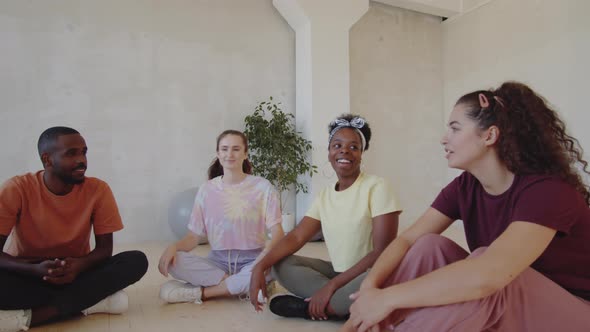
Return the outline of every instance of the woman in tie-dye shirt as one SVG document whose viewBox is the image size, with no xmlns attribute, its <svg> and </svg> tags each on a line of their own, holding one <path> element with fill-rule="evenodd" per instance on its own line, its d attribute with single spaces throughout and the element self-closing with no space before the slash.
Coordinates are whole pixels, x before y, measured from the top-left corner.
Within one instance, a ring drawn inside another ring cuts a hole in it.
<svg viewBox="0 0 590 332">
<path fill-rule="evenodd" d="M 249 288 L 251 269 L 284 234 L 281 224 L 281 215 L 279 194 L 268 180 L 251 174 L 251 166 L 247 158 L 248 147 L 245 134 L 234 130 L 226 130 L 217 137 L 217 157 L 209 169 L 209 180 L 199 188 L 188 225 L 189 231 L 185 237 L 167 248 L 162 255 L 159 262 L 159 270 L 165 277 L 170 273 L 176 280 L 167 281 L 160 289 L 160 297 L 168 303 L 187 302 L 198 303 L 216 297 L 246 294 Z M 207 236 L 212 249 L 207 257 L 200 257 L 190 253 L 198 244 L 199 236 Z M 273 240 L 265 247 L 267 230 L 271 231 Z M 269 273 L 267 281 L 271 279 Z"/>
</svg>

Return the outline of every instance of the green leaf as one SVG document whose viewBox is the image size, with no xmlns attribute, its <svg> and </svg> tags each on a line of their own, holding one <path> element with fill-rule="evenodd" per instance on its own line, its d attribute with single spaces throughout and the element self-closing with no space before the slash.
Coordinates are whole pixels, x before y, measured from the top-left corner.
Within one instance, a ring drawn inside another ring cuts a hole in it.
<svg viewBox="0 0 590 332">
<path fill-rule="evenodd" d="M 297 192 L 301 191 L 307 192 L 308 188 L 306 184 L 298 182 L 298 176 L 307 174 L 312 177 L 317 171 L 317 167 L 309 162 L 309 158 L 312 147 L 312 142 L 304 138 L 301 133 L 296 131 L 295 116 L 290 113 L 284 113 L 280 107 L 281 103 L 274 102 L 271 95 L 268 101 L 259 102 L 254 109 L 253 113 L 244 118 L 245 126 L 244 134 L 248 137 L 250 158 L 253 168 L 253 173 L 269 180 L 281 193 L 293 186 Z"/>
</svg>

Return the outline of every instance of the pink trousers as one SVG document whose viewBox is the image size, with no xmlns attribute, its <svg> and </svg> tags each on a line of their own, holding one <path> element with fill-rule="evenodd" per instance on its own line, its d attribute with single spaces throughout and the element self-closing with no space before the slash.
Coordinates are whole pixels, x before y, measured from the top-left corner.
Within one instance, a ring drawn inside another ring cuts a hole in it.
<svg viewBox="0 0 590 332">
<path fill-rule="evenodd" d="M 532 331 L 536 332 L 575 331 L 590 331 L 590 302 L 580 299 L 532 268 L 528 268 L 500 291 L 482 299 L 442 306 L 413 309 L 409 312 L 395 311 L 381 324 L 384 329 L 396 331 L 418 331 L 422 332 L 437 331 L 463 331 L 467 332 L 486 331 L 519 332 Z M 383 287 L 404 282 L 413 279 L 456 261 L 480 255 L 486 248 L 479 248 L 470 255 L 456 243 L 440 235 L 428 234 L 420 238 L 408 251 L 397 270 L 389 278 Z M 406 318 L 395 326 L 391 324 L 405 314 Z"/>
</svg>

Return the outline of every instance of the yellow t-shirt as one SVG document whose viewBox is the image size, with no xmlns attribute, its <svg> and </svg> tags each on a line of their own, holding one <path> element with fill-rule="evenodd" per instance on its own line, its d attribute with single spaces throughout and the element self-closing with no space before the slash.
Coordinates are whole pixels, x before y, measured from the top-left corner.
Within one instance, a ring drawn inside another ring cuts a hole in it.
<svg viewBox="0 0 590 332">
<path fill-rule="evenodd" d="M 373 227 L 372 218 L 385 214 L 402 210 L 399 206 L 392 187 L 385 179 L 375 176 L 361 173 L 352 186 L 343 191 L 335 191 L 335 185 L 322 190 L 316 198 L 306 216 L 315 219 L 320 220 L 324 238 L 335 272 L 342 272 L 353 266 L 373 249 L 372 234 Z"/>
</svg>

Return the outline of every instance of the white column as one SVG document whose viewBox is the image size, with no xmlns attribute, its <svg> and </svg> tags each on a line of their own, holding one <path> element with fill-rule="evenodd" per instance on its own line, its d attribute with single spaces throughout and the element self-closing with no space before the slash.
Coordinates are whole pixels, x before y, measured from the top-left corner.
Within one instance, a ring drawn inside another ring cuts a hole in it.
<svg viewBox="0 0 590 332">
<path fill-rule="evenodd" d="M 337 181 L 327 160 L 328 133 L 327 129 L 329 122 L 339 114 L 350 112 L 349 55 L 349 28 L 366 13 L 369 7 L 369 0 L 273 0 L 273 4 L 294 30 L 296 34 L 296 117 L 297 129 L 313 142 L 312 162 L 319 167 L 319 173 L 310 180 L 305 177 L 310 189 L 308 194 L 299 193 L 297 197 L 296 216 L 299 221 L 310 206 L 314 196 L 324 187 Z"/>
</svg>

